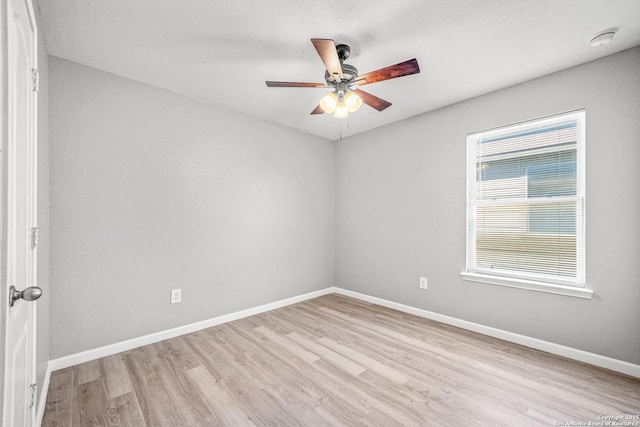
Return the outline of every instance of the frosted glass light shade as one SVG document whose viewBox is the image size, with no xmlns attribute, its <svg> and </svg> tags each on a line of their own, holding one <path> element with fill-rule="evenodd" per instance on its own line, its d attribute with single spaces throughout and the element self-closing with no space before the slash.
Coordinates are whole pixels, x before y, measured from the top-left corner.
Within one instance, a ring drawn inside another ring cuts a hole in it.
<svg viewBox="0 0 640 427">
<path fill-rule="evenodd" d="M 347 92 L 344 96 L 344 104 L 346 105 L 348 112 L 354 112 L 358 110 L 362 104 L 363 102 L 360 96 L 355 92 Z"/>
<path fill-rule="evenodd" d="M 344 102 L 339 102 L 336 107 L 334 113 L 333 111 L 333 116 L 337 118 L 343 118 L 347 117 L 349 113 L 348 108 L 345 104 Z"/>
<path fill-rule="evenodd" d="M 338 104 L 338 97 L 334 92 L 330 92 L 324 97 L 322 99 L 319 104 L 322 110 L 327 113 L 333 113 L 336 108 Z"/>
</svg>

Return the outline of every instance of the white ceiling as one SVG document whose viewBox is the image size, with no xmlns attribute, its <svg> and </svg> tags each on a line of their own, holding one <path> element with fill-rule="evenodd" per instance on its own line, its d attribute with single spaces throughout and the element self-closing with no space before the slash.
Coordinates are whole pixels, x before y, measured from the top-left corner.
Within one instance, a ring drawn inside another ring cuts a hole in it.
<svg viewBox="0 0 640 427">
<path fill-rule="evenodd" d="M 172 91 L 197 98 L 260 118 L 333 140 L 348 136 L 617 52 L 640 44 L 640 0 L 361 0 L 342 2 L 323 0 L 181 0 L 39 0 L 49 54 Z M 310 41 L 312 37 L 327 38 L 352 46 L 351 56 L 346 62 L 357 67 L 361 74 L 416 57 L 422 70 L 419 74 L 368 85 L 363 89 L 394 104 L 380 113 L 365 105 L 346 119 L 337 119 L 327 114 L 313 116 L 309 114 L 328 90 L 313 88 L 266 88 L 265 80 L 324 82 L 324 67 Z M 618 36 L 608 45 L 593 49 L 587 42 L 593 35 L 613 27 L 618 28 Z"/>
</svg>

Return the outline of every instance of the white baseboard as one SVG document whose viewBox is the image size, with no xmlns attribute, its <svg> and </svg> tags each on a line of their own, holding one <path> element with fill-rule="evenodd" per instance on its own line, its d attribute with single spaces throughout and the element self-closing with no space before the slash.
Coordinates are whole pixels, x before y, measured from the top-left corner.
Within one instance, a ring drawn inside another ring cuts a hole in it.
<svg viewBox="0 0 640 427">
<path fill-rule="evenodd" d="M 640 365 L 577 349 L 522 335 L 440 314 L 375 297 L 335 287 L 335 292 L 347 296 L 421 317 L 507 341 L 586 363 L 635 377 L 640 378 Z"/>
<path fill-rule="evenodd" d="M 43 382 L 40 386 L 40 396 L 38 399 L 36 413 L 36 426 L 40 427 L 42 423 L 47 400 L 47 396 L 49 388 L 50 380 L 52 370 L 51 367 L 51 362 L 48 362 L 44 377 Z"/>
<path fill-rule="evenodd" d="M 222 324 L 286 306 L 331 293 L 336 293 L 336 287 L 330 287 L 324 289 L 251 308 L 171 329 L 112 344 L 51 360 L 49 364 L 52 371 L 58 370 L 139 347 Z"/>
<path fill-rule="evenodd" d="M 627 362 L 534 338 L 471 322 L 410 306 L 336 287 L 330 287 L 317 291 L 225 315 L 121 342 L 51 360 L 49 366 L 47 374 L 53 371 L 132 349 L 196 331 L 265 312 L 331 293 L 336 293 L 393 309 L 464 329 L 579 361 L 635 377 L 640 378 L 640 365 Z"/>
</svg>

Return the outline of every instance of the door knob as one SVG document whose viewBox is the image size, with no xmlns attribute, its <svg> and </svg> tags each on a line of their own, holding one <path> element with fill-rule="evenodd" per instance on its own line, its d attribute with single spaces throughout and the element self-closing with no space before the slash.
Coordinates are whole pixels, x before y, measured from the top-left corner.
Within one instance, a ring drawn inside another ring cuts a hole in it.
<svg viewBox="0 0 640 427">
<path fill-rule="evenodd" d="M 22 298 L 26 301 L 33 301 L 38 299 L 42 294 L 42 290 L 40 287 L 34 286 L 26 288 L 22 291 L 18 291 L 14 286 L 10 286 L 9 295 L 9 304 L 12 308 L 16 301 Z"/>
</svg>

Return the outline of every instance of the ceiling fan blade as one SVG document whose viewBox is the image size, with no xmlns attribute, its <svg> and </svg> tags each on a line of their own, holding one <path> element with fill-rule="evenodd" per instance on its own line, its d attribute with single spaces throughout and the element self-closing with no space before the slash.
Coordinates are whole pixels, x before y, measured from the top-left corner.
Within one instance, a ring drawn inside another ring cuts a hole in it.
<svg viewBox="0 0 640 427">
<path fill-rule="evenodd" d="M 311 41 L 316 49 L 326 68 L 330 75 L 332 75 L 338 82 L 343 78 L 342 67 L 336 49 L 336 47 L 333 40 L 329 39 L 322 39 L 312 38 Z"/>
<path fill-rule="evenodd" d="M 416 74 L 420 72 L 419 66 L 417 61 L 415 58 L 410 60 L 367 73 L 356 78 L 354 81 L 360 85 L 364 85 L 386 80 L 409 75 Z"/>
<path fill-rule="evenodd" d="M 272 81 L 265 81 L 266 85 L 269 87 L 319 87 L 323 88 L 330 87 L 323 83 L 318 83 L 296 82 L 292 82 Z"/>
<path fill-rule="evenodd" d="M 383 111 L 384 110 L 392 105 L 392 103 L 378 97 L 367 92 L 363 91 L 360 89 L 353 90 L 359 95 L 364 103 L 375 109 L 379 111 Z"/>
<path fill-rule="evenodd" d="M 324 110 L 319 105 L 309 114 L 313 115 L 320 114 L 324 114 Z"/>
</svg>

